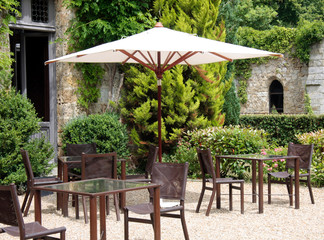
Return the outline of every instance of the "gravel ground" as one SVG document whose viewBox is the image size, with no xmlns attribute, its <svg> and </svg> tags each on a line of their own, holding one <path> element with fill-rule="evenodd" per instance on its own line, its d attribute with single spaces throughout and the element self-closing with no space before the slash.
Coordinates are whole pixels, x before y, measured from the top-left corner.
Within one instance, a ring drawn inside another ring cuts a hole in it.
<svg viewBox="0 0 324 240">
<path fill-rule="evenodd" d="M 311 204 L 307 187 L 301 187 L 300 192 L 300 209 L 297 210 L 289 206 L 288 196 L 273 196 L 271 205 L 267 205 L 267 196 L 264 197 L 264 214 L 258 214 L 258 205 L 251 202 L 251 195 L 245 195 L 245 215 L 240 214 L 240 206 L 239 195 L 234 195 L 234 209 L 232 212 L 228 211 L 228 197 L 224 195 L 222 199 L 222 209 L 216 209 L 216 204 L 214 204 L 209 216 L 205 217 L 205 213 L 209 199 L 210 192 L 206 192 L 201 208 L 200 213 L 194 213 L 201 189 L 201 182 L 189 180 L 187 185 L 186 200 L 186 221 L 190 238 L 192 240 L 238 239 L 242 240 L 247 239 L 288 239 L 301 240 L 307 239 L 314 240 L 324 240 L 324 188 L 313 188 L 313 192 L 315 197 L 315 204 Z M 43 225 L 49 228 L 63 226 L 67 227 L 66 240 L 85 240 L 89 239 L 89 224 L 84 224 L 83 212 L 81 207 L 80 214 L 81 218 L 76 221 L 73 208 L 69 207 L 69 217 L 66 218 L 62 217 L 61 212 L 56 210 L 55 204 L 56 200 L 56 195 L 52 194 L 42 198 L 42 209 Z M 179 219 L 161 218 L 162 239 L 167 240 L 171 240 L 184 239 L 180 221 Z M 113 205 L 111 202 L 111 212 L 107 219 L 107 239 L 112 239 L 114 240 L 123 239 L 123 215 L 120 222 L 116 221 L 116 217 Z M 153 239 L 153 231 L 151 226 L 147 224 L 134 223 L 130 223 L 130 239 L 141 240 L 149 240 Z M 146 190 L 127 193 L 127 204 L 134 204 L 146 201 L 148 195 Z M 286 187 L 283 185 L 274 184 L 272 193 L 286 193 Z M 34 220 L 34 211 L 32 206 L 28 216 L 24 218 L 25 222 L 29 222 Z M 0 240 L 5 240 L 15 239 L 4 233 L 0 235 Z M 251 192 L 251 184 L 246 182 L 245 187 L 246 194 Z M 227 186 L 222 186 L 222 192 L 226 194 Z M 264 194 L 268 190 L 265 183 L 264 190 Z M 22 202 L 23 196 L 18 198 Z"/>
</svg>

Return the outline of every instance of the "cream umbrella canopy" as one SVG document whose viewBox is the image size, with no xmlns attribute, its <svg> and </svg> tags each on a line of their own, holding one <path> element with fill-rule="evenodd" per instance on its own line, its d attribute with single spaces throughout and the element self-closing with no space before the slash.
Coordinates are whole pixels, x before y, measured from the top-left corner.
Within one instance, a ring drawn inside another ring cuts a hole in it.
<svg viewBox="0 0 324 240">
<path fill-rule="evenodd" d="M 212 63 L 224 61 L 232 61 L 235 59 L 244 59 L 271 56 L 282 57 L 282 54 L 265 51 L 217 41 L 200 37 L 190 34 L 165 28 L 161 23 L 157 23 L 154 28 L 119 40 L 100 45 L 81 51 L 50 60 L 46 61 L 45 64 L 57 62 L 72 62 L 95 63 L 138 63 L 154 71 L 157 77 L 158 95 L 158 133 L 159 159 L 161 162 L 162 154 L 161 119 L 161 82 L 163 73 L 178 64 L 185 65 L 195 65 Z"/>
</svg>

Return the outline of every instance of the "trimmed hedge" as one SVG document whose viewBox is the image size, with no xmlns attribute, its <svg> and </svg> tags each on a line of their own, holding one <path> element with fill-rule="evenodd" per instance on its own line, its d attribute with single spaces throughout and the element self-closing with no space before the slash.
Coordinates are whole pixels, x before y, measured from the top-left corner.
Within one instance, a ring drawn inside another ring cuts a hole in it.
<svg viewBox="0 0 324 240">
<path fill-rule="evenodd" d="M 262 129 L 268 133 L 269 142 L 276 143 L 281 146 L 286 146 L 289 142 L 293 142 L 297 143 L 299 141 L 296 135 L 305 133 L 309 132 L 313 132 L 324 128 L 324 115 L 285 115 L 282 114 L 278 115 L 241 115 L 239 125 L 243 128 L 251 128 Z"/>
<path fill-rule="evenodd" d="M 127 132 L 126 125 L 123 125 L 119 120 L 119 115 L 114 113 L 107 113 L 103 114 L 96 114 L 83 117 L 74 118 L 63 127 L 62 138 L 62 148 L 65 149 L 67 143 L 79 144 L 96 142 L 97 146 L 97 151 L 100 153 L 116 152 L 118 155 L 118 157 L 125 157 L 129 156 L 129 152 L 128 145 L 129 140 Z"/>
</svg>

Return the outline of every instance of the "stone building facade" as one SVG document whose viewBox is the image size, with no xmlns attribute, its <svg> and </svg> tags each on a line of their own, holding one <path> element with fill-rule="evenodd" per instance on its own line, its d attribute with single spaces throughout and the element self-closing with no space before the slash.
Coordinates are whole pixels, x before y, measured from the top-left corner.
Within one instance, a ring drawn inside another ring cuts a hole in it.
<svg viewBox="0 0 324 240">
<path fill-rule="evenodd" d="M 274 105 L 279 112 L 290 114 L 304 113 L 304 94 L 306 89 L 311 99 L 311 105 L 315 114 L 324 114 L 324 40 L 312 47 L 310 61 L 308 65 L 299 62 L 299 60 L 287 57 L 271 60 L 265 64 L 252 66 L 252 75 L 248 82 L 247 91 L 248 99 L 241 109 L 241 114 L 265 114 L 270 112 Z M 47 59 L 62 56 L 68 54 L 67 42 L 52 43 L 57 39 L 67 39 L 65 33 L 74 14 L 70 9 L 66 9 L 62 0 L 49 0 L 48 22 L 34 22 L 30 16 L 31 0 L 24 0 L 22 10 L 26 15 L 15 24 L 11 24 L 11 28 L 16 31 L 16 38 L 11 37 L 11 51 L 35 60 L 39 56 L 28 56 L 28 45 L 39 38 L 43 39 L 43 48 L 48 51 Z M 48 120 L 43 124 L 49 128 L 48 132 L 51 137 L 53 145 L 61 145 L 59 136 L 62 128 L 69 120 L 87 113 L 76 103 L 78 97 L 76 93 L 78 86 L 77 80 L 82 76 L 74 67 L 74 63 L 57 63 L 49 65 L 45 73 L 49 73 L 48 81 L 49 103 L 47 111 L 49 115 Z M 123 82 L 123 75 L 118 69 L 118 64 L 102 64 L 106 71 L 104 78 L 100 85 L 101 96 L 96 104 L 91 105 L 88 113 L 101 113 L 109 109 L 109 101 L 118 101 Z M 21 90 L 27 89 L 28 97 L 28 67 L 24 69 L 25 84 Z M 43 61 L 36 69 L 44 68 Z M 38 0 L 40 5 L 47 1 Z M 22 55 L 23 49 L 27 55 Z M 21 42 L 22 39 L 28 43 Z"/>
<path fill-rule="evenodd" d="M 241 114 L 267 114 L 271 112 L 273 105 L 271 95 L 279 92 L 271 93 L 271 84 L 278 81 L 282 87 L 281 98 L 282 96 L 282 112 L 286 114 L 300 114 L 305 113 L 304 99 L 305 91 L 309 94 L 311 101 L 311 106 L 315 114 L 324 114 L 324 40 L 312 47 L 310 55 L 310 61 L 308 65 L 300 62 L 298 59 L 285 56 L 282 58 L 271 60 L 268 63 L 260 65 L 253 65 L 251 77 L 247 82 L 247 94 L 248 98 L 246 103 L 241 106 Z"/>
</svg>

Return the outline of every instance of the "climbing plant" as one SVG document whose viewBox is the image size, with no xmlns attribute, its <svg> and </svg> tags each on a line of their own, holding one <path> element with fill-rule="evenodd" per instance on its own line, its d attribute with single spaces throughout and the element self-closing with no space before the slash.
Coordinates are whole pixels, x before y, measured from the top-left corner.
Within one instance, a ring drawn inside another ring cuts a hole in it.
<svg viewBox="0 0 324 240">
<path fill-rule="evenodd" d="M 10 87 L 11 83 L 12 71 L 11 66 L 13 62 L 13 58 L 11 58 L 12 55 L 9 50 L 9 40 L 8 36 L 13 34 L 9 27 L 9 22 L 16 22 L 16 16 L 19 16 L 20 14 L 17 8 L 19 6 L 19 2 L 16 0 L 1 0 L 0 3 L 0 88 L 2 87 L 6 89 Z"/>
<path fill-rule="evenodd" d="M 153 20 L 149 10 L 151 0 L 143 0 L 139 1 L 133 0 L 109 0 L 111 1 L 101 0 L 92 1 L 86 0 L 65 0 L 64 3 L 67 8 L 71 9 L 75 12 L 75 16 L 72 20 L 67 32 L 69 46 L 71 51 L 77 51 L 92 47 L 101 44 L 113 41 L 143 31 L 153 25 Z M 76 64 L 77 69 L 81 70 L 83 78 L 78 80 L 79 87 L 78 90 L 79 95 L 78 102 L 84 108 L 88 109 L 90 104 L 96 102 L 100 95 L 99 85 L 103 77 L 104 71 L 100 65 L 96 64 L 84 64 Z"/>
</svg>

